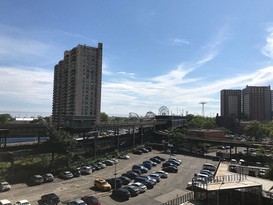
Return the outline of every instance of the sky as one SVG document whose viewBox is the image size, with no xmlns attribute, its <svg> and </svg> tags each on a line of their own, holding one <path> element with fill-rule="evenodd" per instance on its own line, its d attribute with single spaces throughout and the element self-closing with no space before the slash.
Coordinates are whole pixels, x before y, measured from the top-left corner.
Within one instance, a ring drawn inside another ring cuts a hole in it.
<svg viewBox="0 0 273 205">
<path fill-rule="evenodd" d="M 8 113 L 20 117 L 28 117 L 38 115 L 49 116 L 52 112 L 53 76 L 55 65 L 63 58 L 64 50 L 70 50 L 79 44 L 97 47 L 99 42 L 103 43 L 103 66 L 101 110 L 110 116 L 129 116 L 130 111 L 143 117 L 149 111 L 159 114 L 159 109 L 163 106 L 167 107 L 171 115 L 184 115 L 188 114 L 203 115 L 201 102 L 204 102 L 204 115 L 210 117 L 220 114 L 220 90 L 225 89 L 243 89 L 247 86 L 273 86 L 273 0 L 256 1 L 242 0 L 206 0 L 139 0 L 135 1 L 121 0 L 46 0 L 42 1 L 32 0 L 0 0 L 0 113 Z"/>
</svg>

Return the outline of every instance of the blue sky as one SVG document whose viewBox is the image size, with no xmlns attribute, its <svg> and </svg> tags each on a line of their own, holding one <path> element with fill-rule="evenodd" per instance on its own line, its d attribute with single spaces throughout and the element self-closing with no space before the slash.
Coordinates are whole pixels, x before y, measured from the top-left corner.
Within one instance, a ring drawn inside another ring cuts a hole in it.
<svg viewBox="0 0 273 205">
<path fill-rule="evenodd" d="M 71 49 L 79 44 L 84 44 L 96 47 L 98 42 L 103 42 L 103 72 L 102 95 L 102 112 L 106 112 L 109 116 L 115 115 L 128 116 L 131 111 L 143 116 L 150 110 L 157 114 L 160 106 L 167 106 L 172 114 L 189 114 L 202 115 L 202 107 L 199 102 L 205 101 L 205 116 L 214 116 L 220 112 L 220 89 L 243 89 L 246 85 L 261 86 L 273 85 L 273 2 L 269 0 L 258 1 L 236 0 L 225 1 L 207 0 L 171 0 L 140 0 L 136 1 L 120 0 L 82 0 L 78 1 L 66 0 L 61 1 L 49 0 L 45 1 L 27 0 L 2 0 L 0 4 L 0 113 L 11 113 L 16 116 L 24 113 L 40 115 L 50 115 L 52 107 L 53 79 L 53 68 L 63 57 L 64 51 Z"/>
</svg>

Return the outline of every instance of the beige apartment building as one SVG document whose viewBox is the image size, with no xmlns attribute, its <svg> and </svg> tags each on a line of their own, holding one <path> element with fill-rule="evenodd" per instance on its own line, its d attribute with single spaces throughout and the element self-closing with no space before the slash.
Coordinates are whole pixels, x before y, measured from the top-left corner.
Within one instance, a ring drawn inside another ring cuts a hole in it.
<svg viewBox="0 0 273 205">
<path fill-rule="evenodd" d="M 84 45 L 79 45 L 71 50 L 64 52 L 64 59 L 57 64 L 54 69 L 53 103 L 52 112 L 52 120 L 53 124 L 59 127 L 63 127 L 75 129 L 86 128 L 91 128 L 100 121 L 101 97 L 102 64 L 102 55 L 103 47 L 102 43 L 99 43 L 97 48 Z"/>
</svg>

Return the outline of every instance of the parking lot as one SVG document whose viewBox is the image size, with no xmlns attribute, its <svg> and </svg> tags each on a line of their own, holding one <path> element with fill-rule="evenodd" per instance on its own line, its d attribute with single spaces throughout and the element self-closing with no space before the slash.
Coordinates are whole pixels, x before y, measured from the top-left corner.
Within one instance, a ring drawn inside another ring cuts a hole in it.
<svg viewBox="0 0 273 205">
<path fill-rule="evenodd" d="M 115 169 L 115 165 L 108 166 L 104 169 L 92 173 L 88 175 L 78 177 L 67 180 L 63 180 L 56 177 L 54 181 L 50 183 L 47 183 L 36 186 L 29 187 L 25 184 L 20 184 L 12 185 L 12 189 L 7 192 L 0 193 L 0 199 L 7 199 L 14 203 L 18 200 L 25 199 L 29 200 L 32 205 L 37 203 L 41 196 L 41 195 L 53 192 L 57 194 L 61 199 L 61 203 L 63 204 L 72 199 L 79 198 L 85 195 L 94 195 L 100 200 L 102 204 L 110 205 L 121 204 L 143 204 L 147 203 L 151 205 L 160 204 L 180 196 L 189 192 L 186 188 L 188 182 L 192 179 L 194 172 L 201 170 L 203 163 L 212 161 L 206 159 L 187 156 L 176 154 L 175 158 L 182 160 L 182 163 L 179 167 L 178 173 L 169 173 L 169 177 L 166 179 L 162 179 L 153 189 L 149 189 L 145 192 L 135 197 L 131 197 L 128 201 L 120 202 L 115 200 L 110 197 L 112 191 L 106 192 L 97 191 L 94 187 L 94 180 L 97 178 L 103 178 L 105 179 L 114 177 Z M 158 155 L 163 157 L 166 159 L 170 157 L 170 155 L 160 153 L 159 151 L 154 150 L 151 152 L 140 155 L 129 154 L 131 159 L 125 160 L 120 159 L 118 164 L 116 166 L 117 177 L 130 170 L 134 164 L 140 164 L 145 160 L 147 160 L 154 156 Z M 158 165 L 149 170 L 148 174 L 161 169 L 161 164 Z"/>
</svg>

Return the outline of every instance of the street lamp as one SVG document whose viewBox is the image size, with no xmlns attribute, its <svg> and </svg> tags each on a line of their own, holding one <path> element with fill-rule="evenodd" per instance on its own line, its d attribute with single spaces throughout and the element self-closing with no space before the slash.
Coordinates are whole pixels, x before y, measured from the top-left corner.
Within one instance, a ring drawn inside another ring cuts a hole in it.
<svg viewBox="0 0 273 205">
<path fill-rule="evenodd" d="M 223 182 L 222 181 L 218 189 L 217 194 L 217 205 L 219 205 L 219 193 L 221 186 L 225 183 Z"/>
<path fill-rule="evenodd" d="M 116 174 L 117 176 L 116 170 L 116 166 L 117 162 L 116 161 L 114 162 L 115 168 L 115 172 L 114 173 L 115 179 L 114 190 L 116 190 Z"/>
</svg>

